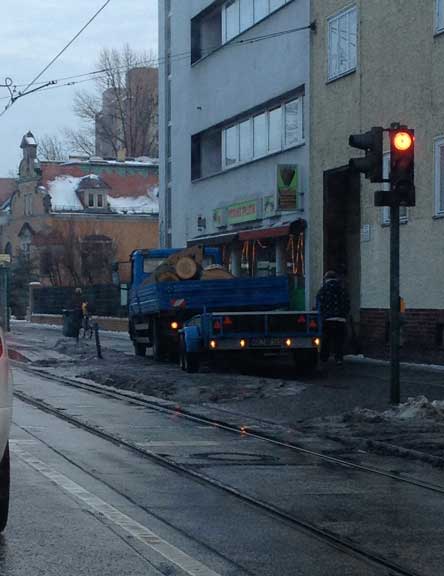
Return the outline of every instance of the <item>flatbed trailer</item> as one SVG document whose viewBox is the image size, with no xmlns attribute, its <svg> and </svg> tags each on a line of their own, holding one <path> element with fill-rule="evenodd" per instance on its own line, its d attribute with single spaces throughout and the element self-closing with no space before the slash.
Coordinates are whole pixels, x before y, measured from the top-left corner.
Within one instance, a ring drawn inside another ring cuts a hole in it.
<svg viewBox="0 0 444 576">
<path fill-rule="evenodd" d="M 179 355 L 182 369 L 188 372 L 198 372 L 202 359 L 231 354 L 239 355 L 272 353 L 279 354 L 291 354 L 298 369 L 313 371 L 318 365 L 322 326 L 318 312 L 302 312 L 274 310 L 248 312 L 226 311 L 205 313 L 192 317 L 179 332 Z"/>
</svg>

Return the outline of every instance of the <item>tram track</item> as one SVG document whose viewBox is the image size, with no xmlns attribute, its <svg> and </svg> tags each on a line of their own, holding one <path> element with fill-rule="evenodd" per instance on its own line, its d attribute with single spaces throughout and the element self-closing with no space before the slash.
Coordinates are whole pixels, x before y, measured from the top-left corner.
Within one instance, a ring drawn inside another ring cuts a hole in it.
<svg viewBox="0 0 444 576">
<path fill-rule="evenodd" d="M 18 362 L 13 362 L 13 365 L 29 373 L 40 376 L 66 386 L 72 387 L 99 395 L 123 401 L 139 406 L 146 407 L 157 412 L 164 413 L 200 424 L 216 426 L 220 429 L 237 435 L 242 434 L 247 437 L 258 440 L 308 456 L 313 457 L 343 467 L 366 473 L 384 477 L 399 482 L 415 486 L 438 493 L 444 494 L 444 486 L 417 479 L 404 475 L 397 474 L 384 470 L 359 464 L 333 456 L 305 448 L 294 443 L 285 441 L 267 433 L 250 427 L 242 426 L 237 427 L 221 419 L 214 419 L 188 410 L 178 406 L 171 402 L 162 400 L 155 401 L 147 398 L 136 397 L 130 393 L 91 383 L 77 381 L 73 379 L 51 374 L 43 370 L 25 366 Z M 340 437 L 336 436 L 332 439 L 340 442 Z"/>
<path fill-rule="evenodd" d="M 292 527 L 336 548 L 344 553 L 374 566 L 388 570 L 390 575 L 421 576 L 417 572 L 391 561 L 375 552 L 297 517 L 270 503 L 240 491 L 234 487 L 177 462 L 173 459 L 141 447 L 136 443 L 111 433 L 80 418 L 70 415 L 63 410 L 55 407 L 40 399 L 35 398 L 17 389 L 13 394 L 22 401 L 71 424 L 115 445 L 128 450 L 142 457 L 206 485 L 220 490 L 286 523 Z M 166 406 L 157 406 L 152 401 L 133 398 L 124 393 L 108 390 L 85 383 L 80 383 L 32 369 L 26 371 L 60 383 L 114 398 L 156 409 L 165 413 L 173 413 L 178 414 L 177 410 Z M 271 439 L 247 430 L 241 430 L 245 434 L 284 447 L 295 449 L 309 456 L 323 455 L 277 440 Z M 329 456 L 323 456 L 330 462 L 344 465 L 367 472 L 378 473 L 398 481 L 399 477 L 386 472 L 370 469 Z M 216 425 L 227 431 L 239 433 L 239 429 L 207 418 L 189 414 L 179 413 L 183 417 L 197 422 Z M 424 485 L 415 481 L 406 482 L 437 492 L 444 493 L 444 488 L 432 485 Z"/>
</svg>

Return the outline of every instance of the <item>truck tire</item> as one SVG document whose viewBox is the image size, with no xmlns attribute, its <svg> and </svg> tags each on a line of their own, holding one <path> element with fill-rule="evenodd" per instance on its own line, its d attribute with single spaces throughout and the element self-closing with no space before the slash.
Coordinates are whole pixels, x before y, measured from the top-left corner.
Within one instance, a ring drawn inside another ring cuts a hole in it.
<svg viewBox="0 0 444 576">
<path fill-rule="evenodd" d="M 156 319 L 153 324 L 152 343 L 153 357 L 155 361 L 160 361 L 164 359 L 166 352 L 165 338 L 162 338 L 160 327 L 160 322 Z"/>
<path fill-rule="evenodd" d="M 200 364 L 199 357 L 198 353 L 191 353 L 186 351 L 186 345 L 183 336 L 180 340 L 180 350 L 179 354 L 180 358 L 180 367 L 188 373 L 195 373 L 199 371 Z"/>
<path fill-rule="evenodd" d="M 133 343 L 134 347 L 135 355 L 138 356 L 144 357 L 146 354 L 146 348 L 147 348 L 146 344 L 136 342 L 135 340 Z"/>
<path fill-rule="evenodd" d="M 313 375 L 316 371 L 318 367 L 318 351 L 315 349 L 309 349 L 305 350 L 293 350 L 293 359 L 297 376 L 298 375 L 305 375 L 309 376 Z"/>
<path fill-rule="evenodd" d="M 10 481 L 10 467 L 9 444 L 8 442 L 3 457 L 0 463 L 0 532 L 3 532 L 6 527 L 8 519 L 9 507 Z"/>
</svg>

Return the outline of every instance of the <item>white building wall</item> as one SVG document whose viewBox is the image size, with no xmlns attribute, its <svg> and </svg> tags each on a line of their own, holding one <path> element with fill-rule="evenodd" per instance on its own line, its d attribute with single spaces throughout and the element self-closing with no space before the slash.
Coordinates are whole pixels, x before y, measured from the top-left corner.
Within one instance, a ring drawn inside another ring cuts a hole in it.
<svg viewBox="0 0 444 576">
<path fill-rule="evenodd" d="M 276 168 L 278 164 L 296 164 L 300 167 L 302 190 L 304 194 L 304 211 L 277 214 L 264 223 L 270 223 L 295 219 L 301 217 L 307 219 L 309 191 L 308 151 L 309 129 L 309 44 L 310 30 L 295 32 L 249 44 L 221 46 L 218 50 L 192 65 L 189 54 L 191 49 L 191 19 L 209 6 L 221 3 L 201 0 L 186 1 L 172 0 L 171 36 L 172 64 L 171 86 L 172 92 L 172 244 L 179 247 L 198 235 L 228 231 L 233 227 L 222 230 L 213 225 L 213 209 L 253 198 L 274 195 L 276 191 Z M 305 94 L 304 121 L 305 140 L 303 145 L 191 182 L 191 136 L 237 116 L 297 88 Z M 281 8 L 239 36 L 234 41 L 250 39 L 308 25 L 310 21 L 309 0 L 291 0 Z M 160 120 L 161 166 L 165 164 L 164 144 L 166 136 L 165 108 L 162 102 L 165 98 L 165 72 L 160 72 Z M 165 25 L 164 2 L 159 1 L 160 39 L 165 36 L 163 29 Z M 161 168 L 161 200 L 165 198 L 165 169 Z M 199 215 L 206 220 L 206 230 L 198 229 L 197 223 Z M 260 221 L 242 224 L 243 228 L 260 225 Z M 165 45 L 160 41 L 160 59 L 164 58 Z"/>
</svg>

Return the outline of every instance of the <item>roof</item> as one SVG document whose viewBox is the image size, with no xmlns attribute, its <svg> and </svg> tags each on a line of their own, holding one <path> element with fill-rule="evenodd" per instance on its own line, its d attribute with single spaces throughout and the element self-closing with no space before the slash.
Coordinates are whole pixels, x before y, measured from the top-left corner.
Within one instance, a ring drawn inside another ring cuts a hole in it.
<svg viewBox="0 0 444 576">
<path fill-rule="evenodd" d="M 76 190 L 95 189 L 108 189 L 110 188 L 99 176 L 92 174 L 86 176 L 81 179 Z"/>
<path fill-rule="evenodd" d="M 108 185 L 98 176 L 90 174 L 82 177 L 63 175 L 58 176 L 48 182 L 47 187 L 48 193 L 51 198 L 51 206 L 53 211 L 58 212 L 76 212 L 83 211 L 84 207 L 78 194 L 78 190 L 96 188 L 101 190 L 106 189 L 107 199 L 110 211 L 117 214 L 158 214 L 159 210 L 157 195 L 158 186 L 153 186 L 145 188 L 143 195 L 129 196 L 130 189 L 126 196 L 111 196 L 112 191 Z"/>
<path fill-rule="evenodd" d="M 4 205 L 11 197 L 15 190 L 16 186 L 16 179 L 12 178 L 0 178 L 0 207 Z"/>
<path fill-rule="evenodd" d="M 147 164 L 140 162 L 133 163 L 112 161 L 113 162 L 96 162 L 80 160 L 67 163 L 47 162 L 42 162 L 42 185 L 48 190 L 51 182 L 61 176 L 78 178 L 99 176 L 109 188 L 107 192 L 109 198 L 121 198 L 126 197 L 131 198 L 146 197 L 147 193 L 154 195 L 153 190 L 158 188 L 159 182 L 158 165 Z"/>
</svg>

